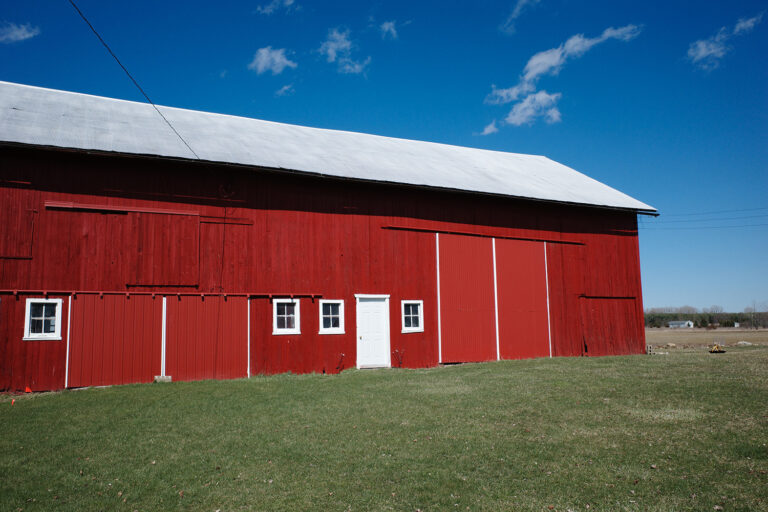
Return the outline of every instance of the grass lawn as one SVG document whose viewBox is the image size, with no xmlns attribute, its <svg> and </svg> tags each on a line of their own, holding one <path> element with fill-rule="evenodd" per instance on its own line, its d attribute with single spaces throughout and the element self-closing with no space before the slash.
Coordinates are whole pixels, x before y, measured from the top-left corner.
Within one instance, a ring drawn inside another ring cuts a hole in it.
<svg viewBox="0 0 768 512">
<path fill-rule="evenodd" d="M 466 365 L 423 370 L 352 370 L 336 376 L 286 375 L 235 381 L 139 385 L 33 395 L 0 398 L 0 511 L 28 510 L 192 510 L 196 511 L 267 510 L 564 510 L 768 510 L 768 346 L 758 345 L 711 356 L 703 350 L 673 351 L 666 355 L 594 358 L 562 358 Z"/>
</svg>

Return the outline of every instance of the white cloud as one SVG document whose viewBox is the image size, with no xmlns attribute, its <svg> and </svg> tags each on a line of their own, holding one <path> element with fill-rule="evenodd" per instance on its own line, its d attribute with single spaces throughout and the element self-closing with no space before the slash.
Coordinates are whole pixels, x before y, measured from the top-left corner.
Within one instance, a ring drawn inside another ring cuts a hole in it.
<svg viewBox="0 0 768 512">
<path fill-rule="evenodd" d="M 387 37 L 391 37 L 391 39 L 397 39 L 398 35 L 396 27 L 396 21 L 384 21 L 379 27 L 383 39 L 386 39 Z"/>
<path fill-rule="evenodd" d="M 695 41 L 690 44 L 687 54 L 692 63 L 702 69 L 709 71 L 713 70 L 719 66 L 721 60 L 731 48 L 727 42 L 734 36 L 739 36 L 751 32 L 757 24 L 761 22 L 764 13 L 761 13 L 749 19 L 743 18 L 739 19 L 733 28 L 729 30 L 727 27 L 721 27 L 718 32 L 709 38 Z"/>
<path fill-rule="evenodd" d="M 561 113 L 557 107 L 557 103 L 561 97 L 561 93 L 550 94 L 545 91 L 536 92 L 540 77 L 547 75 L 557 75 L 567 61 L 580 57 L 597 45 L 612 39 L 623 41 L 629 41 L 640 35 L 641 27 L 631 24 L 618 28 L 610 27 L 604 30 L 601 35 L 591 38 L 586 37 L 582 34 L 576 34 L 557 47 L 534 54 L 527 62 L 517 84 L 508 88 L 499 88 L 493 85 L 491 91 L 485 99 L 485 103 L 498 105 L 516 102 L 502 123 L 517 126 L 533 123 L 537 118 L 542 118 L 548 123 L 556 123 L 561 121 Z M 484 129 L 483 134 L 492 133 L 486 130 L 499 129 L 494 121 Z"/>
<path fill-rule="evenodd" d="M 271 71 L 273 75 L 280 74 L 286 68 L 296 68 L 298 64 L 286 58 L 285 49 L 274 49 L 270 46 L 258 49 L 252 61 L 248 66 L 248 69 L 255 70 L 257 74 L 261 74 L 267 71 Z"/>
<path fill-rule="evenodd" d="M 339 60 L 339 72 L 345 74 L 358 74 L 364 72 L 367 67 L 373 59 L 369 56 L 363 61 L 356 61 L 352 59 L 348 58 L 343 58 Z"/>
<path fill-rule="evenodd" d="M 524 69 L 523 82 L 533 82 L 538 80 L 539 76 L 549 73 L 553 74 L 557 74 L 562 66 L 565 62 L 566 58 L 563 45 L 559 47 L 540 52 L 532 56 L 527 63 Z"/>
<path fill-rule="evenodd" d="M 293 84 L 287 84 L 279 89 L 275 92 L 275 96 L 280 97 L 292 94 L 295 90 L 293 86 Z"/>
<path fill-rule="evenodd" d="M 272 0 L 269 4 L 261 5 L 256 7 L 256 11 L 261 14 L 269 15 L 281 8 L 285 8 L 288 13 L 293 8 L 294 10 L 298 8 L 298 6 L 294 5 L 294 0 Z"/>
<path fill-rule="evenodd" d="M 711 70 L 718 67 L 721 59 L 723 58 L 729 49 L 726 43 L 730 35 L 723 26 L 714 36 L 707 39 L 696 41 L 690 44 L 687 54 L 690 60 L 696 65 L 705 70 Z"/>
<path fill-rule="evenodd" d="M 557 123 L 561 121 L 561 114 L 558 108 L 554 107 L 548 110 L 545 114 L 545 119 L 548 124 L 552 124 Z"/>
<path fill-rule="evenodd" d="M 0 43 L 11 43 L 26 40 L 34 37 L 40 34 L 40 28 L 29 24 L 18 25 L 14 23 L 6 23 L 2 26 L 0 26 Z"/>
<path fill-rule="evenodd" d="M 574 35 L 565 42 L 557 47 L 534 54 L 528 61 L 518 84 L 510 88 L 500 89 L 494 85 L 491 92 L 486 98 L 486 103 L 495 104 L 502 104 L 516 101 L 523 95 L 535 91 L 537 83 L 541 76 L 548 75 L 557 75 L 562 67 L 568 60 L 580 57 L 595 46 L 610 39 L 617 39 L 623 41 L 628 41 L 640 35 L 641 27 L 631 24 L 618 28 L 608 27 L 600 36 L 593 38 L 588 38 L 581 34 Z"/>
<path fill-rule="evenodd" d="M 499 89 L 494 85 L 492 85 L 492 92 L 486 97 L 485 102 L 489 104 L 506 104 L 517 100 L 522 95 L 533 91 L 536 88 L 532 82 L 521 81 L 520 83 L 512 87 L 504 89 Z"/>
<path fill-rule="evenodd" d="M 558 47 L 538 53 L 531 57 L 525 67 L 524 71 L 523 80 L 528 81 L 536 81 L 541 75 L 548 74 L 556 75 L 567 60 L 580 57 L 595 46 L 613 38 L 623 41 L 630 41 L 640 34 L 642 28 L 631 24 L 620 28 L 608 27 L 600 36 L 593 38 L 588 38 L 581 34 L 574 35 Z"/>
<path fill-rule="evenodd" d="M 515 32 L 515 22 L 527 7 L 538 4 L 541 0 L 517 0 L 517 1 L 512 11 L 506 20 L 499 28 L 503 33 L 511 34 Z"/>
<path fill-rule="evenodd" d="M 758 24 L 762 21 L 763 15 L 765 13 L 761 13 L 756 16 L 748 19 L 743 18 L 739 19 L 733 30 L 733 35 L 738 35 L 749 32 Z"/>
<path fill-rule="evenodd" d="M 351 58 L 353 45 L 349 37 L 349 30 L 341 31 L 337 28 L 329 30 L 327 39 L 321 45 L 318 51 L 325 56 L 328 63 L 337 62 L 337 66 L 338 72 L 346 74 L 358 74 L 364 72 L 366 68 L 372 60 L 370 56 L 361 61 Z"/>
<path fill-rule="evenodd" d="M 326 55 L 327 61 L 331 63 L 336 61 L 339 54 L 348 56 L 352 48 L 352 44 L 349 38 L 349 30 L 342 31 L 336 28 L 330 30 L 327 39 L 321 45 L 319 49 L 319 53 Z"/>
<path fill-rule="evenodd" d="M 480 135 L 484 135 L 483 136 L 491 134 L 496 133 L 499 131 L 495 120 L 493 120 L 490 124 L 486 125 Z"/>
<path fill-rule="evenodd" d="M 543 90 L 529 95 L 515 105 L 505 119 L 506 123 L 516 126 L 520 126 L 524 124 L 531 124 L 538 117 L 545 117 L 548 122 L 552 123 L 561 121 L 560 111 L 556 108 L 556 104 L 561 97 L 561 93 L 550 94 Z"/>
</svg>

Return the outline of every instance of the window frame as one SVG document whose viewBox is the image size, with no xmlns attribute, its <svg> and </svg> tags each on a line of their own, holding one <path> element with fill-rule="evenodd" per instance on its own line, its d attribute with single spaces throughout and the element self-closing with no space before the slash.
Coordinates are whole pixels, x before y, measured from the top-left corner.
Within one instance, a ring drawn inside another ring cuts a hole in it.
<svg viewBox="0 0 768 512">
<path fill-rule="evenodd" d="M 344 311 L 345 307 L 344 300 L 334 299 L 321 299 L 319 302 L 319 329 L 318 334 L 345 334 L 345 315 Z M 323 328 L 323 304 L 339 304 L 339 327 L 335 327 Z"/>
<path fill-rule="evenodd" d="M 402 333 L 409 333 L 424 332 L 424 311 L 423 300 L 401 300 L 401 323 Z M 406 327 L 405 322 L 405 305 L 418 305 L 419 316 L 418 314 L 419 322 L 419 327 Z"/>
<path fill-rule="evenodd" d="M 300 325 L 300 299 L 296 298 L 295 299 L 287 298 L 275 298 L 272 300 L 273 306 L 273 335 L 292 335 L 301 334 Z M 277 316 L 278 308 L 278 304 L 295 304 L 295 317 L 294 328 L 278 328 L 278 314 Z"/>
<path fill-rule="evenodd" d="M 59 298 L 49 299 L 51 298 L 27 298 L 25 306 L 25 316 L 23 340 L 28 341 L 58 341 L 62 340 L 61 332 L 62 322 L 63 299 Z M 31 307 L 33 303 L 52 304 L 56 304 L 55 323 L 54 333 L 31 333 Z"/>
</svg>

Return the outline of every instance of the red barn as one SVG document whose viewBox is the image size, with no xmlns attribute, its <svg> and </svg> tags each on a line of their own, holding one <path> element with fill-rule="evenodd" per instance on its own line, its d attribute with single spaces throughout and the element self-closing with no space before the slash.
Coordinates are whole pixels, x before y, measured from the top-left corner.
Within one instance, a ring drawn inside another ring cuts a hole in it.
<svg viewBox="0 0 768 512">
<path fill-rule="evenodd" d="M 297 126 L 130 102 L 0 82 L 0 390 L 39 390 L 152 381 L 157 375 L 179 380 L 235 378 L 281 372 L 335 372 L 354 367 L 427 367 L 445 363 L 538 357 L 643 353 L 645 349 L 636 215 L 655 213 L 653 208 L 548 158 Z"/>
</svg>

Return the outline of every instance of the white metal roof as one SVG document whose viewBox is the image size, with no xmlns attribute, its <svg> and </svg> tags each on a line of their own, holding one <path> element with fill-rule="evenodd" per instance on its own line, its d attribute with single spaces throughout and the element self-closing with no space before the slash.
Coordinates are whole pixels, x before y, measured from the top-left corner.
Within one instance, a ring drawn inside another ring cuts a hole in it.
<svg viewBox="0 0 768 512">
<path fill-rule="evenodd" d="M 654 208 L 570 168 L 542 156 L 509 153 L 350 132 L 306 127 L 226 115 L 158 106 L 163 114 L 202 160 L 304 172 L 338 177 L 451 189 L 535 199 L 647 211 L 654 212 Z M 191 159 L 196 158 L 149 104 L 41 88 L 0 81 L 0 141 L 34 145 Z"/>
</svg>

